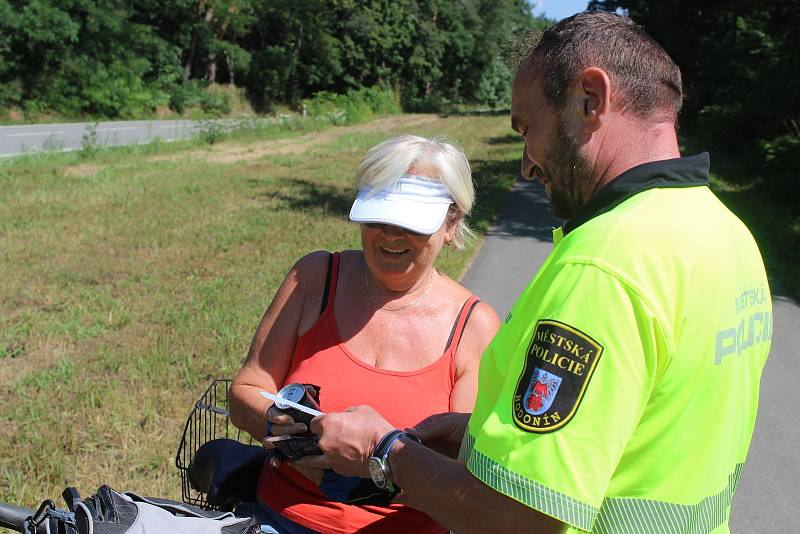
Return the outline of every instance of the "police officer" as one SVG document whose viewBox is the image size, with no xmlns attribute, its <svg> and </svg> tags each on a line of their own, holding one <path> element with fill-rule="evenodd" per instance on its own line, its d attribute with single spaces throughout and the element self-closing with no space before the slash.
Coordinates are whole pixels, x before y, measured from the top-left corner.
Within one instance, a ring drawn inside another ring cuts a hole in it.
<svg viewBox="0 0 800 534">
<path fill-rule="evenodd" d="M 760 377 L 772 339 L 771 303 L 763 262 L 750 232 L 708 189 L 709 154 L 680 157 L 675 127 L 682 98 L 680 71 L 664 50 L 631 20 L 610 13 L 594 12 L 575 15 L 550 29 L 524 58 L 513 83 L 511 125 L 525 140 L 521 174 L 544 184 L 552 210 L 567 222 L 554 232 L 554 248 L 485 353 L 480 368 L 478 397 L 473 413 L 434 416 L 412 431 L 424 446 L 392 427 L 370 407 L 361 406 L 312 421 L 327 463 L 342 474 L 369 476 L 389 490 L 403 489 L 397 498 L 420 509 L 456 532 L 727 532 L 730 507 L 754 427 Z"/>
</svg>

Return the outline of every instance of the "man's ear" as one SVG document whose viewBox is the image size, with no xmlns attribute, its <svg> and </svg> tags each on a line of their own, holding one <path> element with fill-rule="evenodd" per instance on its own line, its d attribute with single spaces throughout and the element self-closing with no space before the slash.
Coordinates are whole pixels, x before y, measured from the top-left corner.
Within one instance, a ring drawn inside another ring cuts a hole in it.
<svg viewBox="0 0 800 534">
<path fill-rule="evenodd" d="M 580 75 L 578 79 L 577 103 L 582 121 L 586 129 L 591 133 L 599 130 L 610 109 L 611 85 L 610 79 L 605 71 L 596 67 L 587 67 Z"/>
</svg>

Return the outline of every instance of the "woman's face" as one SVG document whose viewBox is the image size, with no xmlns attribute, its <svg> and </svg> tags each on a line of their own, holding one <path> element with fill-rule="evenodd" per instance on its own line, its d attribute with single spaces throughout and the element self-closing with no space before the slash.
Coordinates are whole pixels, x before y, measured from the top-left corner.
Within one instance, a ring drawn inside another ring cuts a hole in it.
<svg viewBox="0 0 800 534">
<path fill-rule="evenodd" d="M 442 225 L 433 235 L 419 235 L 396 226 L 380 224 L 361 224 L 362 247 L 365 259 L 372 275 L 388 289 L 398 291 L 410 289 L 421 278 L 425 275 L 436 259 L 444 244 L 453 238 L 459 220 L 448 215 Z M 431 170 L 424 167 L 412 166 L 408 172 L 415 175 L 432 176 Z"/>
<path fill-rule="evenodd" d="M 448 231 L 447 220 L 433 235 L 418 235 L 409 233 L 402 228 L 390 225 L 361 225 L 362 245 L 365 259 L 372 275 L 389 289 L 397 291 L 411 288 L 417 280 L 425 275 L 434 262 L 446 240 L 452 239 L 452 231 Z"/>
</svg>

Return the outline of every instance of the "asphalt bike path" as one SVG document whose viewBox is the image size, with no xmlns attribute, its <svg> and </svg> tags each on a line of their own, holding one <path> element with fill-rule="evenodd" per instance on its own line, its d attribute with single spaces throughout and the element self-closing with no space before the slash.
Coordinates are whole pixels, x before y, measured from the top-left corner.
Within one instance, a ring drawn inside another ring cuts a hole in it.
<svg viewBox="0 0 800 534">
<path fill-rule="evenodd" d="M 800 402 L 800 305 L 781 294 L 780 288 L 773 287 L 774 331 L 771 350 L 762 379 L 759 411 L 753 440 L 739 486 L 734 496 L 730 527 L 732 533 L 800 532 L 800 425 L 795 414 Z M 508 313 L 516 298 L 530 281 L 552 248 L 552 228 L 561 224 L 551 214 L 544 190 L 537 182 L 520 182 L 516 184 L 487 235 L 477 256 L 461 282 L 483 300 L 494 306 L 502 320 Z"/>
</svg>

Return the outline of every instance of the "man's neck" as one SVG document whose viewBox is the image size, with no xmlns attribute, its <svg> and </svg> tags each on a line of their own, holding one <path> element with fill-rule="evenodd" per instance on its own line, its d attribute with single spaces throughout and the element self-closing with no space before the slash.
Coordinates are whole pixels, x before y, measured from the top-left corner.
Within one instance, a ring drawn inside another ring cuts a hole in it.
<svg viewBox="0 0 800 534">
<path fill-rule="evenodd" d="M 620 120 L 614 126 L 609 128 L 596 140 L 600 144 L 597 150 L 593 168 L 593 174 L 598 177 L 595 187 L 596 191 L 629 169 L 645 163 L 670 159 L 679 158 L 680 154 L 674 124 L 665 122 L 647 125 L 643 127 L 641 123 L 629 120 Z"/>
</svg>

